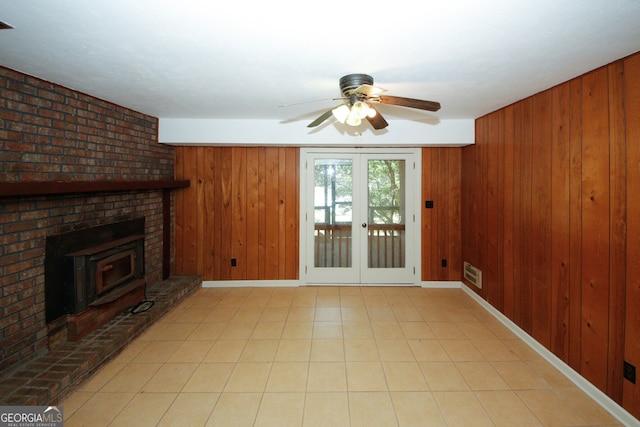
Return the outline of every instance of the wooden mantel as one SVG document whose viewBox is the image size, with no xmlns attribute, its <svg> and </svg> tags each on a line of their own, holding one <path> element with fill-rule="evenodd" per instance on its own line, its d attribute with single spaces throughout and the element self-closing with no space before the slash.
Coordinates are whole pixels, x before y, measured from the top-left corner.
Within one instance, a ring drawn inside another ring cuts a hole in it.
<svg viewBox="0 0 640 427">
<path fill-rule="evenodd" d="M 190 180 L 157 180 L 135 181 L 41 181 L 19 182 L 0 182 L 0 198 L 15 198 L 54 195 L 130 191 L 163 190 L 163 279 L 167 279 L 170 275 L 171 222 L 170 209 L 170 190 L 189 187 Z"/>
<path fill-rule="evenodd" d="M 13 197 L 22 197 L 48 195 L 55 195 L 81 193 L 91 193 L 125 191 L 162 190 L 182 188 L 189 187 L 191 181 L 185 180 L 159 180 L 137 181 L 40 181 L 18 182 L 0 182 L 0 198 Z"/>
</svg>

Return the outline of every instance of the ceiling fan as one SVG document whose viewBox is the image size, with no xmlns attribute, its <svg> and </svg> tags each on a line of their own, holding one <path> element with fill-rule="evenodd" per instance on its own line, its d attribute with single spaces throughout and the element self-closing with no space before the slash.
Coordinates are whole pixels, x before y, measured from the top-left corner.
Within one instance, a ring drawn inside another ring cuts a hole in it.
<svg viewBox="0 0 640 427">
<path fill-rule="evenodd" d="M 385 95 L 386 90 L 373 85 L 373 77 L 366 74 L 350 74 L 340 78 L 339 82 L 343 103 L 330 109 L 313 121 L 307 127 L 316 127 L 332 116 L 340 122 L 352 126 L 359 126 L 364 118 L 377 130 L 386 128 L 388 124 L 373 104 L 386 104 L 432 111 L 438 111 L 441 107 L 439 102 Z"/>
</svg>

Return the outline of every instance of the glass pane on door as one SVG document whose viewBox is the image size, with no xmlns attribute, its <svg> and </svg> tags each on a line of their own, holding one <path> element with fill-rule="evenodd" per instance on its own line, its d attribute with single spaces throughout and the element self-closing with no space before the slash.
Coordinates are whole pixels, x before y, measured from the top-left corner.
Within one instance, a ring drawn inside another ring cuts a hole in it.
<svg viewBox="0 0 640 427">
<path fill-rule="evenodd" d="M 314 164 L 314 267 L 352 267 L 353 259 L 352 247 L 353 237 L 353 163 L 351 159 L 315 159 Z"/>
<path fill-rule="evenodd" d="M 369 268 L 404 268 L 406 251 L 405 226 L 406 217 L 405 202 L 405 160 L 375 160 L 368 160 L 367 171 L 368 203 L 368 234 L 367 238 L 368 246 L 368 260 L 367 264 Z"/>
</svg>

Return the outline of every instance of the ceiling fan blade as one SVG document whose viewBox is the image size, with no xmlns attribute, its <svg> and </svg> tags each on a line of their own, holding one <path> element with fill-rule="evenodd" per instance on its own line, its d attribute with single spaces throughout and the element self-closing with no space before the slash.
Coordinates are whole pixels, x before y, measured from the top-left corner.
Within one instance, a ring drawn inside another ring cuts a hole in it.
<svg viewBox="0 0 640 427">
<path fill-rule="evenodd" d="M 425 110 L 430 111 L 438 111 L 441 107 L 440 102 L 421 100 L 417 99 L 400 97 L 394 96 L 389 96 L 385 95 L 379 97 L 378 103 L 385 104 L 400 106 Z"/>
<path fill-rule="evenodd" d="M 367 119 L 374 129 L 378 130 L 386 128 L 388 125 L 388 123 L 376 108 L 369 104 L 370 108 L 375 110 L 376 112 L 376 116 L 372 117 L 367 116 Z"/>
<path fill-rule="evenodd" d="M 333 115 L 333 110 L 338 107 L 334 107 L 326 111 L 307 126 L 309 128 L 318 126 L 319 125 Z"/>
</svg>

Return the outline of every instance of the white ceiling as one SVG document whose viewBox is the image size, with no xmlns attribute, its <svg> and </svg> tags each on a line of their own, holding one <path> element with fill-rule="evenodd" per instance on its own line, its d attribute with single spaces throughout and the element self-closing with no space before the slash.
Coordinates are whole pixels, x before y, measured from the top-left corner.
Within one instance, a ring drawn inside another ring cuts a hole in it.
<svg viewBox="0 0 640 427">
<path fill-rule="evenodd" d="M 471 120 L 619 58 L 640 51 L 640 0 L 459 0 L 431 1 L 403 0 L 350 3 L 343 0 L 306 1 L 302 0 L 242 1 L 172 0 L 1 0 L 0 19 L 16 28 L 0 31 L 0 64 L 104 99 L 162 119 L 215 119 L 218 124 L 232 119 L 263 120 L 296 126 L 296 132 L 309 133 L 306 124 L 335 104 L 330 98 L 339 96 L 338 78 L 349 73 L 369 73 L 390 95 L 440 101 L 443 109 L 435 113 L 390 106 L 380 106 L 393 131 L 394 121 L 408 120 L 425 126 L 454 119 Z M 319 99 L 325 100 L 281 108 L 277 106 Z"/>
</svg>

